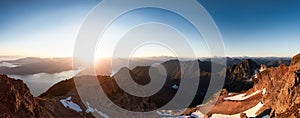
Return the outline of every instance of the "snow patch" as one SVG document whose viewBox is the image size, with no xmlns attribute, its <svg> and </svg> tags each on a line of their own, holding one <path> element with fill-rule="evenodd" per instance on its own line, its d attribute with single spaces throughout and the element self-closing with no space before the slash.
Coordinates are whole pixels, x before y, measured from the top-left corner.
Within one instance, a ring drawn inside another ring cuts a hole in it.
<svg viewBox="0 0 300 118">
<path fill-rule="evenodd" d="M 70 95 L 69 97 L 64 100 L 70 101 L 72 97 Z"/>
<path fill-rule="evenodd" d="M 191 115 L 191 117 L 198 118 L 204 118 L 205 115 L 201 112 L 199 111 L 195 111 L 197 112 L 193 112 Z"/>
<path fill-rule="evenodd" d="M 267 70 L 263 67 L 262 66 L 259 70 L 259 72 L 264 72 L 262 71 Z"/>
<path fill-rule="evenodd" d="M 97 109 L 94 110 L 100 115 L 105 118 L 111 118 L 109 116 L 102 112 L 97 110 Z"/>
<path fill-rule="evenodd" d="M 254 76 L 253 74 L 254 78 L 258 78 L 258 74 L 257 76 L 258 72 L 256 69 L 254 72 Z"/>
<path fill-rule="evenodd" d="M 171 87 L 176 90 L 180 87 L 179 86 L 175 84 Z"/>
<path fill-rule="evenodd" d="M 262 93 L 263 95 L 266 94 L 267 90 L 266 92 L 266 88 L 264 88 Z"/>
<path fill-rule="evenodd" d="M 228 96 L 234 95 L 236 93 L 228 93 Z"/>
<path fill-rule="evenodd" d="M 264 106 L 263 105 L 260 101 L 257 105 L 243 112 L 241 113 L 244 113 L 248 116 L 246 117 L 256 117 L 256 112 L 260 110 L 258 109 L 262 109 L 260 108 Z M 218 114 L 214 114 L 210 117 L 213 118 L 240 118 L 240 114 L 242 114 L 240 113 L 232 115 Z"/>
<path fill-rule="evenodd" d="M 163 117 L 171 117 L 172 115 L 168 113 L 161 111 L 156 111 L 158 115 L 162 116 Z"/>
<path fill-rule="evenodd" d="M 83 110 L 78 106 L 80 105 L 78 105 L 72 101 L 71 100 L 72 97 L 71 96 L 65 99 L 60 100 L 60 101 L 64 106 L 65 108 L 69 108 L 75 111 L 80 112 Z"/>
<path fill-rule="evenodd" d="M 254 78 L 258 78 L 257 73 L 256 75 L 255 73 Z"/>
<path fill-rule="evenodd" d="M 89 103 L 90 102 L 86 102 L 88 108 L 87 108 L 85 112 L 88 113 L 94 113 L 95 112 L 102 116 L 102 117 L 106 118 L 110 118 L 108 115 L 98 110 L 91 107 Z"/>
<path fill-rule="evenodd" d="M 214 114 L 209 118 L 240 118 L 240 114 L 229 115 L 221 114 Z"/>
<path fill-rule="evenodd" d="M 256 117 L 256 112 L 260 110 L 261 108 L 262 106 L 263 108 L 263 105 L 260 101 L 258 104 L 250 109 L 249 109 L 243 113 L 246 113 L 247 117 Z"/>
<path fill-rule="evenodd" d="M 85 112 L 88 113 L 93 113 L 95 110 L 92 108 L 90 106 L 88 102 L 86 102 L 86 103 L 88 107 Z"/>
<path fill-rule="evenodd" d="M 261 118 L 269 118 L 269 115 L 266 115 Z"/>
<path fill-rule="evenodd" d="M 239 101 L 245 100 L 261 92 L 261 90 L 258 90 L 253 93 L 247 96 L 244 96 L 247 94 L 240 94 L 235 96 L 224 98 L 222 99 L 226 100 Z"/>
</svg>

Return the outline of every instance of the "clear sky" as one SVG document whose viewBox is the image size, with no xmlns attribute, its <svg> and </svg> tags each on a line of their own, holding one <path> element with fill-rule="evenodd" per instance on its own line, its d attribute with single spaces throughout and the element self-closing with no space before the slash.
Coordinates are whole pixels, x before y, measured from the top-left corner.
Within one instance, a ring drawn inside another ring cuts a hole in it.
<svg viewBox="0 0 300 118">
<path fill-rule="evenodd" d="M 296 0 L 230 0 L 226 1 L 220 0 L 198 0 L 208 11 L 218 26 L 223 37 L 225 48 L 226 56 L 292 56 L 300 51 L 299 45 L 300 43 L 300 1 Z M 0 0 L 0 55 L 40 56 L 43 57 L 61 57 L 72 56 L 73 48 L 77 33 L 83 20 L 88 14 L 100 1 L 96 0 L 30 0 L 26 1 L 20 0 Z M 163 37 L 164 32 L 160 33 Z"/>
</svg>

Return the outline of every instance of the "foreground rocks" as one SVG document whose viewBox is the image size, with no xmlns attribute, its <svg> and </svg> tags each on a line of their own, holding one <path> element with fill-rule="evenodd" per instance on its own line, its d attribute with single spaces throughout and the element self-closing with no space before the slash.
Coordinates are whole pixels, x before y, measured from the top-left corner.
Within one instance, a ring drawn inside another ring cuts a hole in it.
<svg viewBox="0 0 300 118">
<path fill-rule="evenodd" d="M 247 60 L 239 64 L 236 64 L 228 68 L 225 89 L 222 90 L 220 95 L 215 105 L 207 114 L 208 117 L 212 116 L 212 114 L 219 114 L 228 115 L 239 114 L 239 117 L 244 118 L 248 118 L 247 114 L 243 113 L 246 110 L 253 107 L 256 104 L 261 102 L 264 105 L 255 113 L 257 117 L 266 117 L 287 118 L 300 118 L 300 55 L 299 53 L 298 55 L 294 56 L 289 66 L 282 64 L 277 67 L 273 67 L 261 69 L 260 72 L 256 73 L 255 77 L 251 77 L 251 73 L 258 67 L 254 64 L 251 64 L 251 60 Z M 261 93 L 251 97 L 245 100 L 238 101 L 232 100 L 224 100 L 225 97 L 231 96 L 229 92 L 234 95 L 238 95 L 242 93 L 248 95 L 257 91 L 261 91 Z M 189 114 L 198 110 L 200 111 L 206 107 L 201 107 L 192 108 L 187 110 L 185 114 Z M 243 80 L 248 80 L 253 82 L 253 87 L 247 90 L 247 85 L 243 84 Z M 234 81 L 242 80 L 239 84 Z M 244 90 L 244 92 L 239 92 L 239 90 L 242 91 Z"/>
<path fill-rule="evenodd" d="M 258 84 L 255 85 L 253 89 L 256 90 L 263 88 L 267 88 L 267 92 L 266 94 L 262 99 L 266 107 L 271 108 L 272 112 L 271 116 L 280 117 L 300 117 L 300 88 L 297 78 L 298 74 L 294 72 L 297 72 L 299 68 L 300 70 L 300 64 L 299 60 L 300 58 L 300 54 L 299 54 L 294 57 L 293 58 L 290 66 L 282 65 L 278 66 L 280 67 L 269 68 L 258 75 L 259 79 Z"/>
<path fill-rule="evenodd" d="M 1 80 L 0 83 L 0 108 L 1 114 L 0 112 L 0 117 L 47 117 L 51 115 L 46 111 L 45 107 L 40 106 L 40 105 L 37 100 L 33 97 L 29 91 L 28 87 L 20 80 L 16 80 L 9 78 L 5 75 L 0 75 Z"/>
<path fill-rule="evenodd" d="M 66 108 L 61 104 L 59 100 L 67 96 L 76 96 L 76 92 L 73 90 L 68 91 L 66 94 L 59 96 L 53 96 L 49 97 L 44 96 L 40 97 L 33 97 L 28 88 L 21 80 L 17 80 L 10 78 L 5 75 L 0 75 L 0 117 L 13 118 L 45 118 L 60 117 L 64 116 L 69 117 L 94 117 L 90 114 L 89 114 L 82 112 L 80 113 L 70 109 Z M 72 100 L 76 103 L 80 104 L 80 100 Z M 75 97 L 73 98 L 77 98 L 79 97 Z"/>
</svg>

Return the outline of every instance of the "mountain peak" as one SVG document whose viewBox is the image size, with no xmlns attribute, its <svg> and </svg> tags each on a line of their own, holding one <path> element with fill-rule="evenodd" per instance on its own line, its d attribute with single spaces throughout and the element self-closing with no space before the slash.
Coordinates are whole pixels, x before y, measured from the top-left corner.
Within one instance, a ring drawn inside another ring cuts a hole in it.
<svg viewBox="0 0 300 118">
<path fill-rule="evenodd" d="M 300 53 L 296 55 L 292 58 L 291 65 L 293 65 L 297 64 L 300 60 Z"/>
</svg>

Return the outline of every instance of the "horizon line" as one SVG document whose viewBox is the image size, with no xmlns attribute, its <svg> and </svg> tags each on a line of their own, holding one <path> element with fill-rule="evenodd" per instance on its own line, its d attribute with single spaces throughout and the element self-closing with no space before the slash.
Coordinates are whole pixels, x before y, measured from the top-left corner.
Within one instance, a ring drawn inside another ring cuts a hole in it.
<svg viewBox="0 0 300 118">
<path fill-rule="evenodd" d="M 49 59 L 54 58 L 74 58 L 71 56 L 58 56 L 54 57 L 50 56 L 26 56 L 10 55 L 0 55 L 0 58 L 51 58 Z M 225 58 L 291 58 L 294 56 L 225 56 Z M 193 57 L 182 57 L 166 56 L 142 56 L 140 57 L 129 57 L 132 58 L 195 58 Z M 194 57 L 197 58 L 217 58 L 221 56 L 214 56 L 212 57 L 205 56 L 201 57 Z M 96 59 L 107 58 L 113 58 L 111 57 L 96 57 Z M 113 57 L 116 58 L 128 58 L 126 57 Z"/>
</svg>

